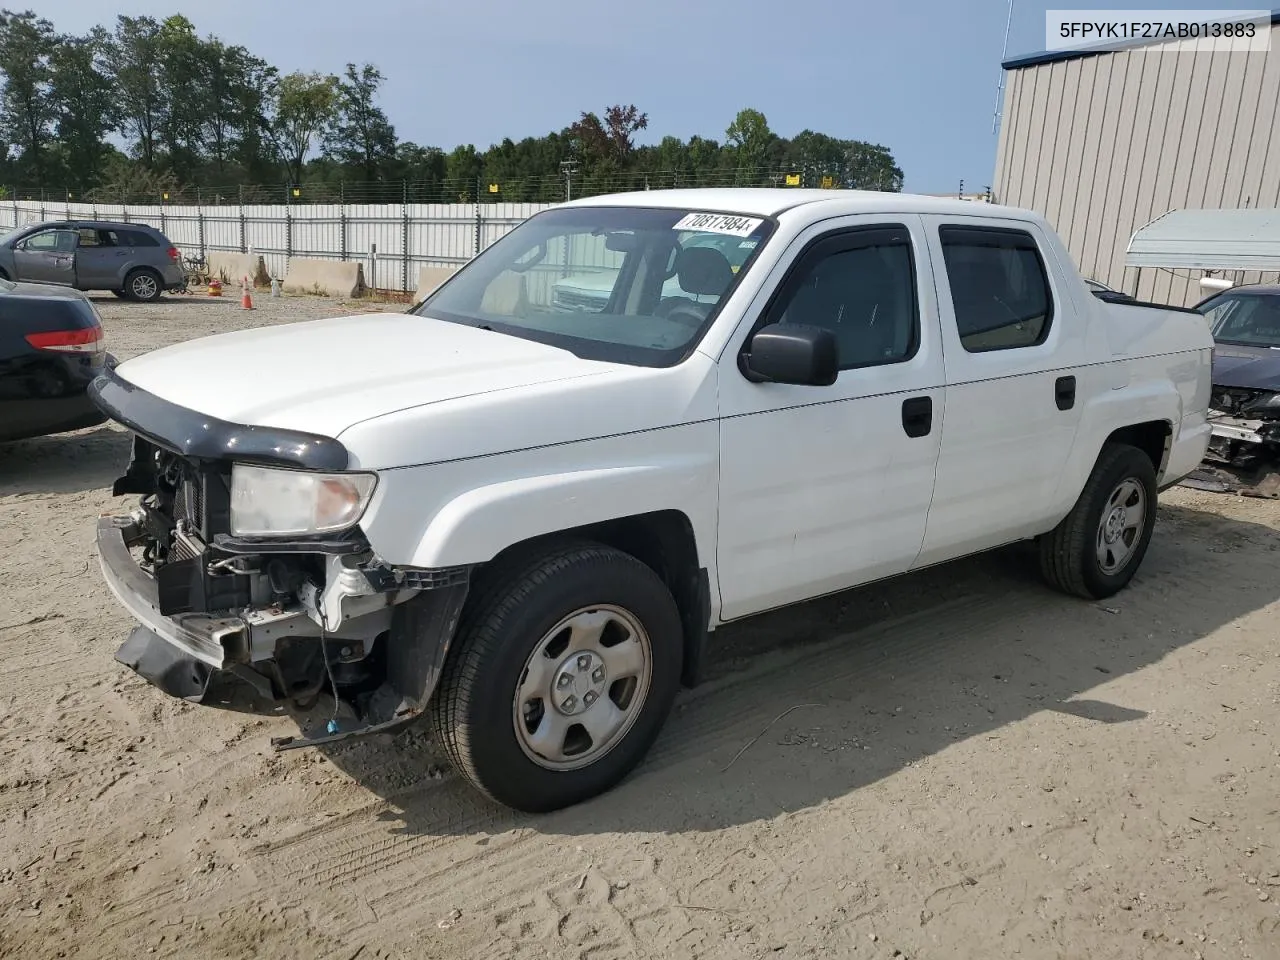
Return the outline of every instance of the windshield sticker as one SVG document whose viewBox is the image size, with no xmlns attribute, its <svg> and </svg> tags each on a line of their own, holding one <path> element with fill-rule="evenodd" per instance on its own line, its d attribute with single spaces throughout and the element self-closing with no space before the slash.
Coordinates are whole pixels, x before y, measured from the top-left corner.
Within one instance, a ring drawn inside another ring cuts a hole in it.
<svg viewBox="0 0 1280 960">
<path fill-rule="evenodd" d="M 677 231 L 685 230 L 725 234 L 733 236 L 745 237 L 751 235 L 762 223 L 763 219 L 711 213 L 691 213 L 674 225 L 673 229 Z"/>
</svg>

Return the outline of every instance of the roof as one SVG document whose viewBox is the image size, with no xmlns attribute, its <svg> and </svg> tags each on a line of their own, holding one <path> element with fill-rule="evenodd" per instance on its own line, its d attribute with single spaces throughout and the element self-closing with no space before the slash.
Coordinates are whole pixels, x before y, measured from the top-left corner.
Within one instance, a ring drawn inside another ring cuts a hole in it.
<svg viewBox="0 0 1280 960">
<path fill-rule="evenodd" d="M 23 225 L 17 229 L 36 229 L 62 226 L 91 225 L 95 227 L 110 228 L 129 230 L 152 230 L 158 232 L 157 228 L 147 223 L 139 221 L 128 222 L 105 220 L 89 218 L 74 218 L 68 219 L 50 220 Z"/>
<path fill-rule="evenodd" d="M 1237 208 L 1233 209 L 1182 209 L 1169 212 L 1138 229 L 1130 239 L 1125 262 L 1127 266 L 1196 269 L 1272 271 L 1280 270 L 1280 208 Z"/>
<path fill-rule="evenodd" d="M 1108 45 L 1106 49 L 1079 49 L 1043 51 L 1007 59 L 1002 62 L 1002 67 L 1007 70 L 1022 68 L 1048 63 L 1091 57 L 1150 45 L 1157 41 L 1136 39 L 1131 42 L 1121 45 Z M 1274 25 L 1280 22 L 1280 10 L 1272 10 L 1270 21 Z"/>
<path fill-rule="evenodd" d="M 830 190 L 801 188 L 695 188 L 687 189 L 637 191 L 588 197 L 568 202 L 565 206 L 614 206 L 661 207 L 756 216 L 775 217 L 791 209 L 819 203 L 828 205 L 833 215 L 860 213 L 926 213 L 997 217 L 1003 214 L 1012 214 L 1022 219 L 1039 217 L 1030 211 L 961 199 L 895 192 L 834 189 Z"/>
</svg>

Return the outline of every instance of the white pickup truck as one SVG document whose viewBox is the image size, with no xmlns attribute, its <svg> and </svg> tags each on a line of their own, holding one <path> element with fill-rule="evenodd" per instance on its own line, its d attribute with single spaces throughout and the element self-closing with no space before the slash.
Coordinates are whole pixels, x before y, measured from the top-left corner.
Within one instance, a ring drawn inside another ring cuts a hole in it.
<svg viewBox="0 0 1280 960">
<path fill-rule="evenodd" d="M 113 489 L 141 497 L 132 514 L 100 519 L 97 534 L 105 582 L 140 623 L 115 656 L 168 693 L 200 702 L 215 671 L 238 675 L 274 701 L 334 704 L 334 720 L 274 744 L 282 749 L 392 730 L 427 715 L 460 774 L 493 799 L 530 812 L 562 808 L 608 789 L 638 764 L 660 731 L 680 685 L 696 683 L 709 634 L 730 621 L 1021 540 L 1036 540 L 1045 578 L 1057 588 L 1088 599 L 1113 595 L 1134 577 L 1153 533 L 1157 493 L 1192 472 L 1207 449 L 1212 338 L 1197 313 L 1093 297 L 1054 232 L 1037 214 L 998 206 L 889 193 L 746 189 L 643 192 L 578 200 L 528 218 L 408 312 L 320 320 L 207 337 L 127 360 L 90 389 L 103 411 L 135 433 L 129 467 Z M 556 306 L 558 280 L 607 272 L 614 280 L 597 305 Z M 740 237 L 748 254 L 735 271 L 718 245 L 695 242 L 700 235 Z"/>
</svg>

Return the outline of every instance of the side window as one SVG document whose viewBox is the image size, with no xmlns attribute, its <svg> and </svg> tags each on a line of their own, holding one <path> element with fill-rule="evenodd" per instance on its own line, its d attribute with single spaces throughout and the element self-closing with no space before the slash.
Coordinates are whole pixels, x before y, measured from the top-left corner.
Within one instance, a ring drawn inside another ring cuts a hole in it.
<svg viewBox="0 0 1280 960">
<path fill-rule="evenodd" d="M 907 361 L 915 354 L 919 340 L 919 314 L 910 234 L 905 225 L 854 229 L 823 240 L 806 252 L 797 269 L 789 275 L 779 298 L 771 305 L 765 323 L 792 323 L 829 328 L 836 336 L 840 370 Z"/>
<path fill-rule="evenodd" d="M 146 246 L 150 247 L 159 246 L 159 242 L 150 234 L 140 231 L 116 231 L 118 245 L 124 246 L 141 247 Z"/>
<path fill-rule="evenodd" d="M 92 228 L 82 228 L 78 228 L 78 246 L 81 248 L 90 248 L 102 246 L 104 242 L 101 237 L 98 231 Z"/>
<path fill-rule="evenodd" d="M 25 249 L 36 252 L 55 253 L 74 252 L 77 237 L 75 233 L 69 230 L 58 229 L 45 231 L 32 235 L 21 242 L 20 246 Z"/>
<path fill-rule="evenodd" d="M 1025 231 L 1005 228 L 942 226 L 939 231 L 960 340 L 965 350 L 974 353 L 1030 347 L 1043 343 L 1048 336 L 1053 316 L 1053 302 L 1046 270 L 1033 237 Z"/>
</svg>

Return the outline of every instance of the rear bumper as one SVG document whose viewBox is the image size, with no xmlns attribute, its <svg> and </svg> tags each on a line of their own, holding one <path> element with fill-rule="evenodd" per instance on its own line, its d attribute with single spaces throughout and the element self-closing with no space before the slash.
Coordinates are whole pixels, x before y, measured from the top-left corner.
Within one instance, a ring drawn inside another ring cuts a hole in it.
<svg viewBox="0 0 1280 960">
<path fill-rule="evenodd" d="M 1206 421 L 1192 426 L 1184 422 L 1170 450 L 1167 462 L 1159 483 L 1159 489 L 1164 490 L 1176 485 L 1195 471 L 1200 465 L 1206 454 L 1211 436 L 1211 427 Z"/>
</svg>

